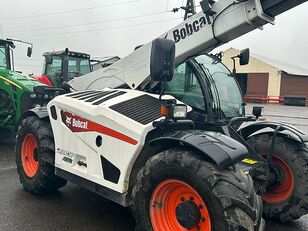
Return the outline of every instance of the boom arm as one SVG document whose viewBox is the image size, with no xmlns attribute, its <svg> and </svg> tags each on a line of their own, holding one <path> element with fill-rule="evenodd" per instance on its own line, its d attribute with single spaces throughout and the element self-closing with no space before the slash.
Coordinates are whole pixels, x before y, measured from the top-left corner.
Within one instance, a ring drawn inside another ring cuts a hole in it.
<svg viewBox="0 0 308 231">
<path fill-rule="evenodd" d="M 290 9 L 291 8 L 304 2 L 303 0 L 292 1 L 288 0 L 241 0 L 237 1 L 231 0 L 218 0 L 212 5 L 213 11 L 217 12 L 214 17 L 205 15 L 203 12 L 199 12 L 180 24 L 176 27 L 160 36 L 166 38 L 174 40 L 176 44 L 176 52 L 175 65 L 180 64 L 189 58 L 197 55 L 203 52 L 208 52 L 218 46 L 228 42 L 253 30 L 259 28 L 268 23 L 274 24 L 274 18 L 272 17 Z M 107 68 L 98 70 L 87 75 L 79 79 L 75 79 L 72 83 L 77 90 L 94 89 L 100 89 L 105 86 L 106 78 L 114 77 L 118 79 L 119 83 L 112 83 L 110 87 L 117 87 L 125 83 L 133 89 L 139 86 L 150 74 L 150 56 L 151 42 L 150 42 L 114 64 Z M 271 16 L 264 13 L 263 8 L 268 12 Z"/>
</svg>

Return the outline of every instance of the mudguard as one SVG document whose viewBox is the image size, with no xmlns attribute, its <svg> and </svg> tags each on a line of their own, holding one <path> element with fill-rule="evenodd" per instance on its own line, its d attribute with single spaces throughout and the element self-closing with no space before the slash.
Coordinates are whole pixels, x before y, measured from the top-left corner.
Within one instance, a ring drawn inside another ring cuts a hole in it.
<svg viewBox="0 0 308 231">
<path fill-rule="evenodd" d="M 185 146 L 191 147 L 197 150 L 201 153 L 205 155 L 206 159 L 207 159 L 218 166 L 218 168 L 223 169 L 233 166 L 242 160 L 248 155 L 248 151 L 246 147 L 240 143 L 233 139 L 220 133 L 194 130 L 190 130 L 186 131 L 176 131 L 172 132 L 150 141 L 150 145 L 155 145 L 160 144 L 165 145 L 169 145 L 172 143 L 178 143 Z"/>
<path fill-rule="evenodd" d="M 290 125 L 283 124 L 283 123 L 267 121 L 262 121 L 264 122 L 257 122 L 240 129 L 238 132 L 246 141 L 248 137 L 253 134 L 257 134 L 266 132 L 270 132 L 278 134 L 286 135 L 290 138 L 299 142 L 303 143 L 307 143 L 308 141 L 308 135 L 304 132 Z"/>
<path fill-rule="evenodd" d="M 39 108 L 34 108 L 24 112 L 21 118 L 20 117 L 20 121 L 29 116 L 36 116 L 41 119 L 48 118 L 49 118 L 48 112 L 47 108 L 43 107 L 37 107 Z"/>
</svg>

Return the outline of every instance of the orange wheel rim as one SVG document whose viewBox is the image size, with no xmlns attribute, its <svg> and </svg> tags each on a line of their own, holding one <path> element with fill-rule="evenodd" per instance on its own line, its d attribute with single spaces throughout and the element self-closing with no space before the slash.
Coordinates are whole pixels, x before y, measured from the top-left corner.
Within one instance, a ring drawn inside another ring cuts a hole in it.
<svg viewBox="0 0 308 231">
<path fill-rule="evenodd" d="M 155 231 L 169 231 L 188 230 L 195 231 L 199 230 L 206 231 L 211 231 L 211 224 L 209 212 L 203 200 L 197 191 L 183 181 L 172 179 L 161 182 L 155 189 L 150 202 L 150 217 L 152 226 Z"/>
<path fill-rule="evenodd" d="M 38 146 L 37 142 L 35 138 L 32 134 L 27 134 L 22 144 L 21 153 L 22 166 L 25 173 L 29 178 L 34 177 L 38 170 L 38 159 L 37 152 Z"/>
<path fill-rule="evenodd" d="M 288 165 L 285 161 L 276 156 L 273 156 L 272 162 L 280 171 L 283 175 L 283 179 L 281 183 L 276 186 L 272 188 L 268 188 L 265 193 L 262 194 L 262 197 L 263 201 L 269 204 L 281 203 L 285 201 L 291 196 L 294 189 L 294 177 L 292 171 Z"/>
</svg>

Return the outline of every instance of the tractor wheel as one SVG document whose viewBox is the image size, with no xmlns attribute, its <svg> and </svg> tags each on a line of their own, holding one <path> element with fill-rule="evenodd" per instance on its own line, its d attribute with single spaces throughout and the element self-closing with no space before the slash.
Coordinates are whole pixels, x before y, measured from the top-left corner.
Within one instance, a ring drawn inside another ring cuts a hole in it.
<svg viewBox="0 0 308 231">
<path fill-rule="evenodd" d="M 203 160 L 191 151 L 175 150 L 168 150 L 156 155 L 148 160 L 145 166 L 138 172 L 136 184 L 133 189 L 133 203 L 132 210 L 136 220 L 136 230 L 158 231 L 171 230 L 175 231 L 179 230 L 226 231 L 247 230 L 245 231 L 263 230 L 262 209 L 262 204 L 261 200 L 255 193 L 252 180 L 249 175 L 237 170 L 231 169 L 222 171 L 218 170 L 216 166 Z"/>
<path fill-rule="evenodd" d="M 262 194 L 262 198 L 264 203 L 264 216 L 267 218 L 271 218 L 281 222 L 285 222 L 297 219 L 308 213 L 308 149 L 301 144 L 285 137 L 277 136 L 276 141 L 270 174 L 270 184 Z M 247 142 L 256 152 L 265 158 L 270 151 L 273 137 L 272 134 L 267 133 L 253 136 L 248 139 Z"/>
<path fill-rule="evenodd" d="M 49 122 L 40 119 L 36 117 L 28 117 L 24 119 L 19 127 L 16 139 L 16 157 L 17 171 L 19 175 L 20 181 L 25 189 L 27 191 L 34 194 L 42 194 L 47 192 L 56 190 L 62 187 L 66 184 L 66 180 L 60 178 L 55 175 L 55 167 L 54 169 L 55 156 L 53 134 Z"/>
</svg>

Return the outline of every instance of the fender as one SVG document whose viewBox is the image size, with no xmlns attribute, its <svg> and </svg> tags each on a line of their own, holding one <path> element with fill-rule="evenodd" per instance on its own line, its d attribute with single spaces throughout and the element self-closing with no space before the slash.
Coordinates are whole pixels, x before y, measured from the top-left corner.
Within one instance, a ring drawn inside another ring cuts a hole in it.
<svg viewBox="0 0 308 231">
<path fill-rule="evenodd" d="M 33 78 L 42 83 L 46 84 L 46 85 L 51 87 L 52 85 L 53 87 L 53 84 L 50 79 L 49 79 L 47 75 L 41 75 L 39 76 L 32 76 Z"/>
<path fill-rule="evenodd" d="M 39 108 L 34 108 L 24 112 L 20 119 L 20 122 L 25 118 L 29 116 L 36 116 L 41 119 L 45 119 L 45 118 L 49 119 L 48 111 L 46 107 L 37 107 Z"/>
<path fill-rule="evenodd" d="M 266 132 L 270 132 L 287 136 L 291 139 L 295 140 L 295 141 L 303 143 L 307 143 L 308 141 L 308 135 L 304 132 L 292 126 L 277 122 L 270 122 L 265 121 L 261 122 L 257 122 L 240 129 L 238 132 L 246 141 L 248 137 L 253 134 L 257 134 Z M 265 131 L 262 129 L 268 129 L 266 128 L 274 130 L 272 131 Z"/>
<path fill-rule="evenodd" d="M 223 169 L 233 166 L 238 163 L 242 160 L 248 155 L 248 151 L 246 147 L 240 143 L 233 139 L 220 133 L 212 132 L 208 132 L 200 130 L 195 131 L 189 130 L 187 131 L 176 131 L 172 132 L 150 141 L 150 145 L 155 145 L 160 144 L 165 145 L 169 145 L 172 143 L 177 143 L 197 150 L 204 155 L 206 159 L 207 159 L 218 166 L 218 168 Z"/>
</svg>

